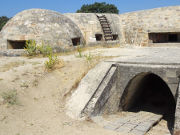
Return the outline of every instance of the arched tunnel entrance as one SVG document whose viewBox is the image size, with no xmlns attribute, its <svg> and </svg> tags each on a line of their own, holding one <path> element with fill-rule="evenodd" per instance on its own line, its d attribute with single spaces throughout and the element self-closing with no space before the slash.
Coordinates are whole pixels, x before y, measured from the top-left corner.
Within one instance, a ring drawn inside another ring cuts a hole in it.
<svg viewBox="0 0 180 135">
<path fill-rule="evenodd" d="M 152 73 L 140 73 L 131 80 L 126 87 L 120 102 L 121 102 L 122 110 L 125 111 L 137 112 L 142 111 L 150 112 L 163 115 L 163 117 L 168 123 L 168 127 L 170 131 L 172 131 L 174 123 L 174 117 L 176 104 L 175 99 L 171 92 L 171 91 L 166 83 L 158 76 Z"/>
</svg>

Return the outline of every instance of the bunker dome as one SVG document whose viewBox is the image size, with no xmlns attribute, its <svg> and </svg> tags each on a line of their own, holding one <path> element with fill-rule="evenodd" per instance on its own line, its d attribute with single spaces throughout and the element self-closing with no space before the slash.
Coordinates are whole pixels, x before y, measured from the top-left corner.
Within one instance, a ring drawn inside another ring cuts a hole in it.
<svg viewBox="0 0 180 135">
<path fill-rule="evenodd" d="M 23 49 L 25 46 L 25 41 L 28 40 L 32 39 L 36 41 L 38 43 L 43 42 L 47 43 L 52 46 L 52 47 L 56 52 L 66 50 L 78 45 L 83 44 L 84 40 L 81 32 L 77 25 L 67 17 L 57 12 L 49 10 L 39 9 L 30 9 L 21 12 L 14 16 L 3 28 L 0 34 L 0 40 L 1 44 L 0 48 L 1 50 L 16 49 Z"/>
</svg>

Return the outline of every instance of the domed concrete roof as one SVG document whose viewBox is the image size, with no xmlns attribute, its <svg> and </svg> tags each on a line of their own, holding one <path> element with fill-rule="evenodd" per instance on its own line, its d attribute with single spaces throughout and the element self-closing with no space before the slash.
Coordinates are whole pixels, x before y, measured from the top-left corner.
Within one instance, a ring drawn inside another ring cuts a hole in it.
<svg viewBox="0 0 180 135">
<path fill-rule="evenodd" d="M 53 45 L 52 46 L 55 50 L 60 51 L 59 49 L 68 49 L 72 46 L 77 44 L 78 41 L 81 45 L 83 42 L 83 37 L 81 32 L 77 25 L 70 19 L 67 17 L 57 12 L 49 10 L 41 9 L 29 9 L 31 10 L 26 10 L 21 12 L 16 15 L 11 19 L 8 22 L 4 27 L 0 33 L 1 49 L 7 49 L 8 47 L 7 48 L 8 41 L 20 41 L 32 39 L 36 40 L 38 42 L 47 41 L 49 45 Z M 71 40 L 75 39 L 75 41 Z"/>
</svg>

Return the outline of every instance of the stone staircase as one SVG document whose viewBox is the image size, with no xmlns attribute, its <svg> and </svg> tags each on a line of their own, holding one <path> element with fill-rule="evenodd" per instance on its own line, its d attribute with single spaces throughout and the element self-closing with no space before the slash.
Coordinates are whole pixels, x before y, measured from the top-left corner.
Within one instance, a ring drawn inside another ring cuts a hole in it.
<svg viewBox="0 0 180 135">
<path fill-rule="evenodd" d="M 157 126 L 163 116 L 149 112 L 139 111 L 141 112 L 132 113 L 134 112 L 123 112 L 119 114 L 92 117 L 92 119 L 94 122 L 108 130 L 112 130 L 113 131 L 118 132 L 123 135 L 171 135 L 171 134 L 167 126 L 166 125 Z M 157 127 L 158 128 L 153 129 L 156 125 Z M 153 130 L 149 133 L 147 133 L 151 130 Z M 160 128 L 162 129 L 157 129 Z"/>
<path fill-rule="evenodd" d="M 105 41 L 113 40 L 112 29 L 111 31 L 110 25 L 108 21 L 108 20 L 105 15 L 96 15 L 101 25 L 104 35 L 104 36 Z"/>
</svg>

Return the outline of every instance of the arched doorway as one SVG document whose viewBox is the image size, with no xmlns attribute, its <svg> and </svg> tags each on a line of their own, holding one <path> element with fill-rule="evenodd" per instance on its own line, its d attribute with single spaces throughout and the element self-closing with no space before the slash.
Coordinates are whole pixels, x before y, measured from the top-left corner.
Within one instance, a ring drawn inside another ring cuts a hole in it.
<svg viewBox="0 0 180 135">
<path fill-rule="evenodd" d="M 137 112 L 140 111 L 145 111 L 154 113 L 158 114 L 162 114 L 164 119 L 167 120 L 169 129 L 172 131 L 172 130 L 174 123 L 174 117 L 176 104 L 174 96 L 172 95 L 171 91 L 166 83 L 158 76 L 152 73 L 141 73 L 137 75 L 131 80 L 129 82 L 125 89 L 121 99 L 120 103 L 122 107 L 122 110 L 127 111 Z"/>
</svg>

